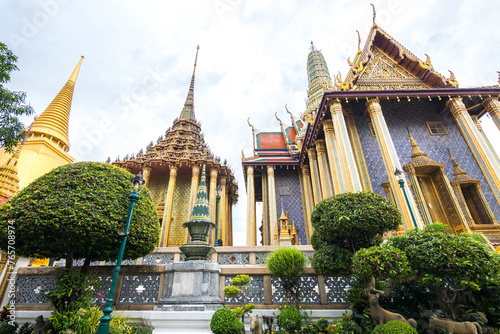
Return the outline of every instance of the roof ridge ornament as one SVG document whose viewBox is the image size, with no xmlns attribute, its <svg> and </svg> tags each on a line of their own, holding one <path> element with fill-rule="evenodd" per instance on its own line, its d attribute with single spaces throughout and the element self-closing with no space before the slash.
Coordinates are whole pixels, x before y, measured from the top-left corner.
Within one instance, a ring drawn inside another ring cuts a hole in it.
<svg viewBox="0 0 500 334">
<path fill-rule="evenodd" d="M 377 26 L 375 21 L 376 17 L 376 13 L 375 6 L 371 3 L 369 4 L 372 6 L 373 10 L 373 26 Z"/>
</svg>

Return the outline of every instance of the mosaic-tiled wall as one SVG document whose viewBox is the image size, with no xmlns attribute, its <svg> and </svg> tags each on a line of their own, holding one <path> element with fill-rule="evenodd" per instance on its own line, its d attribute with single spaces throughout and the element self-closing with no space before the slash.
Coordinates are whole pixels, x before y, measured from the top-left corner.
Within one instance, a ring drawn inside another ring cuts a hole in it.
<svg viewBox="0 0 500 334">
<path fill-rule="evenodd" d="M 162 175 L 159 175 L 155 176 L 150 176 L 149 180 L 148 189 L 151 191 L 154 204 L 156 208 L 160 203 L 164 201 L 165 195 L 167 188 L 168 181 L 168 177 Z"/>
<path fill-rule="evenodd" d="M 172 221 L 169 234 L 169 246 L 182 246 L 186 241 L 186 231 L 182 224 L 189 220 L 189 199 L 191 183 L 191 175 L 177 175 L 172 211 Z"/>
<path fill-rule="evenodd" d="M 411 160 L 411 145 L 406 126 L 408 127 L 413 137 L 419 146 L 431 159 L 445 164 L 447 176 L 451 182 L 453 175 L 453 168 L 450 156 L 447 151 L 448 147 L 462 168 L 472 177 L 478 179 L 481 183 L 481 188 L 496 218 L 500 219 L 500 208 L 488 184 L 455 123 L 450 111 L 440 115 L 442 109 L 439 105 L 430 103 L 395 103 L 388 104 L 381 102 L 383 114 L 400 160 L 402 166 Z M 357 109 L 353 108 L 356 125 L 361 143 L 365 156 L 374 192 L 385 197 L 385 193 L 381 185 L 387 178 L 382 158 L 376 138 L 371 135 L 368 125 L 371 121 L 370 116 L 364 112 L 364 106 L 360 104 Z M 431 135 L 426 124 L 430 121 L 442 121 L 449 135 Z"/>
<path fill-rule="evenodd" d="M 299 169 L 297 168 L 282 166 L 282 168 L 278 167 L 274 170 L 276 189 L 276 203 L 277 207 L 276 210 L 278 217 L 281 215 L 281 202 L 282 200 L 284 210 L 288 209 L 289 217 L 299 231 L 299 236 L 301 244 L 307 244 L 307 239 L 304 221 L 304 217 L 301 192 L 299 176 Z M 290 186 L 290 196 L 280 196 L 279 189 L 280 186 Z"/>
</svg>

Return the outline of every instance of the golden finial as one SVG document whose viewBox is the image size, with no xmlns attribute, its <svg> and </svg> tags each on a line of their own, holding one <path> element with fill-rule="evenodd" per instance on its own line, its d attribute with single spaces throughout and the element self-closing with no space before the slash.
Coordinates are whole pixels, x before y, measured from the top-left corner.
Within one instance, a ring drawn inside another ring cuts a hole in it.
<svg viewBox="0 0 500 334">
<path fill-rule="evenodd" d="M 433 67 L 431 63 L 431 60 L 429 55 L 425 54 L 426 56 L 426 65 L 430 68 L 432 68 Z"/>
<path fill-rule="evenodd" d="M 338 81 L 341 86 L 343 83 L 342 79 L 341 78 L 341 72 L 339 71 L 336 77 L 336 78 Z"/>
<path fill-rule="evenodd" d="M 351 68 L 353 65 L 353 64 L 350 60 L 350 56 L 349 58 L 348 56 L 347 61 Z"/>
<path fill-rule="evenodd" d="M 306 112 L 306 116 L 308 120 L 309 123 L 313 124 L 314 122 L 310 114 L 311 113 Z"/>
<path fill-rule="evenodd" d="M 195 72 L 197 64 L 197 60 L 199 48 L 200 48 L 198 44 L 197 49 L 197 50 L 195 58 L 193 73 L 193 77 L 195 74 Z"/>
<path fill-rule="evenodd" d="M 254 131 L 254 127 L 249 121 L 249 117 L 247 120 L 249 126 L 251 127 L 252 131 Z"/>
<path fill-rule="evenodd" d="M 375 7 L 371 2 L 370 4 L 373 8 L 373 25 L 376 26 L 375 20 L 376 16 L 376 12 Z"/>
<path fill-rule="evenodd" d="M 358 53 L 361 53 L 362 52 L 360 47 L 361 43 L 361 39 L 360 34 L 358 30 L 356 30 L 356 31 L 358 35 Z"/>
<path fill-rule="evenodd" d="M 245 159 L 244 151 L 242 149 L 241 151 L 242 157 L 242 161 L 246 160 Z"/>
<path fill-rule="evenodd" d="M 450 79 L 448 80 L 452 81 L 456 81 L 456 79 L 454 73 L 450 70 L 449 69 L 450 75 Z"/>
<path fill-rule="evenodd" d="M 285 104 L 285 108 L 288 114 L 290 114 L 291 117 L 293 117 L 292 113 L 288 110 L 287 105 L 288 104 Z"/>
<path fill-rule="evenodd" d="M 497 71 L 498 75 L 499 74 L 498 82 L 500 85 L 500 71 Z M 499 249 L 500 249 L 500 248 L 499 247 Z"/>
<path fill-rule="evenodd" d="M 282 126 L 282 121 L 278 118 L 277 114 L 277 110 L 275 113 L 275 115 L 276 119 L 280 122 L 280 126 Z"/>
</svg>

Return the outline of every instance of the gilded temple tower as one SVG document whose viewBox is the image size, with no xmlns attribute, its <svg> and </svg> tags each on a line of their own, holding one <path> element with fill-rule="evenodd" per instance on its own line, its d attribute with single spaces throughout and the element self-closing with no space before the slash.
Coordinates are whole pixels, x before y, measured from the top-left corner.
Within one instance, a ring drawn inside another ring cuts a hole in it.
<svg viewBox="0 0 500 334">
<path fill-rule="evenodd" d="M 212 246 L 216 238 L 222 241 L 222 246 L 232 246 L 231 206 L 236 204 L 238 198 L 237 185 L 234 175 L 226 161 L 222 162 L 220 158 L 212 153 L 204 139 L 200 123 L 195 117 L 194 102 L 194 93 L 195 73 L 198 53 L 197 51 L 189 90 L 182 110 L 179 117 L 174 120 L 172 127 L 167 130 L 164 136 L 159 137 L 155 145 L 152 141 L 144 150 L 136 154 L 128 155 L 123 159 L 118 159 L 112 163 L 133 173 L 142 172 L 147 186 L 151 191 L 161 225 L 161 231 L 159 247 L 182 246 L 187 240 L 187 232 L 181 225 L 188 220 L 194 204 L 200 179 L 201 166 L 205 165 L 209 178 L 208 187 L 210 213 L 213 222 L 217 224 L 217 237 L 214 232 L 210 239 Z M 219 219 L 216 223 L 216 197 L 218 190 L 221 199 L 219 203 Z"/>
</svg>

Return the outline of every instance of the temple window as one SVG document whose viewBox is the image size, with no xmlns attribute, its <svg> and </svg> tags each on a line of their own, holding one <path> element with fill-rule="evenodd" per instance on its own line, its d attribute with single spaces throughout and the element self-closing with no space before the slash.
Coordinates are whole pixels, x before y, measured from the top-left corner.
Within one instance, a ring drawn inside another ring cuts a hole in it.
<svg viewBox="0 0 500 334">
<path fill-rule="evenodd" d="M 431 135 L 448 135 L 443 123 L 438 121 L 439 122 L 426 122 L 428 128 Z"/>
</svg>

